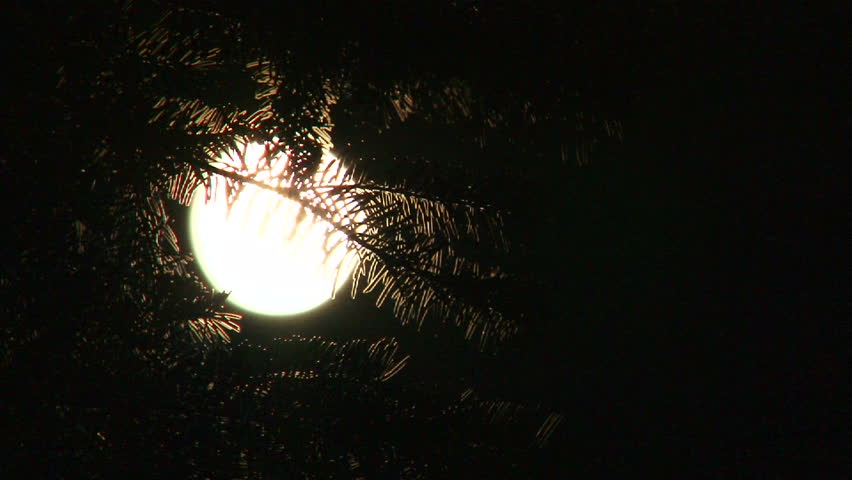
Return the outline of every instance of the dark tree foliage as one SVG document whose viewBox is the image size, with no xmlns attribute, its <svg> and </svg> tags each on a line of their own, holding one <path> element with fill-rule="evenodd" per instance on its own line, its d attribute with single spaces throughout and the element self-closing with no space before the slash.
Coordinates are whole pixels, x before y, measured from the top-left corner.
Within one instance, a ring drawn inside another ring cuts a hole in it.
<svg viewBox="0 0 852 480">
<path fill-rule="evenodd" d="M 430 383 L 400 374 L 408 359 L 392 339 L 342 341 L 291 336 L 263 345 L 230 341 L 240 331 L 239 315 L 228 313 L 224 295 L 211 291 L 198 276 L 176 233 L 170 206 L 186 203 L 193 189 L 223 180 L 236 192 L 251 174 L 219 171 L 209 162 L 220 151 L 246 141 L 281 139 L 290 150 L 297 187 L 305 192 L 331 131 L 337 155 L 357 169 L 354 183 L 325 194 L 357 201 L 365 229 L 346 231 L 365 267 L 356 271 L 353 294 L 378 289 L 377 304 L 388 298 L 399 321 L 421 325 L 426 319 L 457 326 L 475 349 L 495 352 L 516 333 L 524 318 L 509 292 L 523 277 L 508 262 L 504 219 L 526 187 L 515 177 L 533 162 L 586 163 L 598 138 L 621 138 L 619 122 L 582 116 L 573 85 L 547 86 L 537 91 L 524 83 L 549 67 L 514 61 L 510 73 L 502 63 L 460 61 L 479 51 L 497 55 L 497 35 L 509 15 L 474 4 L 412 7 L 381 5 L 382 19 L 341 6 L 282 8 L 273 21 L 265 11 L 237 10 L 210 3 L 187 6 L 165 2 L 118 2 L 91 8 L 74 6 L 43 19 L 34 6 L 17 5 L 15 34 L 34 47 L 13 58 L 27 87 L 8 103 L 2 166 L 4 177 L 24 188 L 3 190 L 11 241 L 3 251 L 2 292 L 3 452 L 12 456 L 3 468 L 20 476 L 63 478 L 167 477 L 176 478 L 430 478 L 463 475 L 528 476 L 536 457 L 564 416 L 534 398 L 500 399 L 448 378 L 438 395 Z M 472 49 L 446 60 L 442 52 L 454 45 Z"/>
</svg>

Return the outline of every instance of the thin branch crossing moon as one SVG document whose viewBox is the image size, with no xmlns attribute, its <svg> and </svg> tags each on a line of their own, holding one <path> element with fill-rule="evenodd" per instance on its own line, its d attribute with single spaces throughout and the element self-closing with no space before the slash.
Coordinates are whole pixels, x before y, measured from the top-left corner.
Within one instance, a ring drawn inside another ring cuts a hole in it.
<svg viewBox="0 0 852 480">
<path fill-rule="evenodd" d="M 355 252 L 347 247 L 347 238 L 298 202 L 273 191 L 245 183 L 229 210 L 227 203 L 227 180 L 217 176 L 212 184 L 211 198 L 207 201 L 204 187 L 199 187 L 194 195 L 190 210 L 190 233 L 192 248 L 204 274 L 216 290 L 230 292 L 228 300 L 240 308 L 257 313 L 276 316 L 298 314 L 312 309 L 329 300 L 350 275 L 357 262 Z M 275 187 L 289 187 L 288 159 L 285 154 L 276 155 L 267 162 L 268 149 L 261 144 L 247 144 L 243 151 L 223 154 L 218 165 Z M 314 187 L 342 183 L 346 172 L 331 155 L 326 154 L 311 183 Z M 345 214 L 345 206 L 328 199 L 323 199 L 338 215 Z M 314 189 L 301 193 L 304 202 L 318 199 Z"/>
</svg>

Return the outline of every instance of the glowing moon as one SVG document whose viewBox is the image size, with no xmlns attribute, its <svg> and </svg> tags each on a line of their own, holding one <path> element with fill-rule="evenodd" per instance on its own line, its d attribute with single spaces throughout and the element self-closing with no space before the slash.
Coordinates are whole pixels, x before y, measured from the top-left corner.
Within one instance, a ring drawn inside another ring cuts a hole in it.
<svg viewBox="0 0 852 480">
<path fill-rule="evenodd" d="M 214 182 L 211 199 L 206 201 L 205 188 L 199 187 L 194 196 L 190 209 L 190 233 L 192 248 L 204 274 L 216 290 L 231 292 L 227 300 L 246 310 L 268 315 L 292 315 L 310 310 L 329 300 L 350 275 L 357 262 L 353 251 L 347 248 L 347 239 L 343 233 L 332 229 L 330 224 L 308 212 L 298 202 L 253 185 L 245 185 L 229 211 L 226 204 L 225 181 Z M 270 185 L 285 187 L 290 185 L 285 174 L 288 160 L 284 153 L 269 161 L 269 167 L 259 166 L 266 151 L 263 145 L 249 143 L 244 151 L 245 171 L 255 179 Z M 341 183 L 346 172 L 342 167 L 327 168 L 337 160 L 326 154 L 313 181 L 315 185 Z M 236 169 L 243 165 L 235 153 L 221 155 L 220 163 Z M 317 198 L 308 194 L 307 199 Z"/>
</svg>

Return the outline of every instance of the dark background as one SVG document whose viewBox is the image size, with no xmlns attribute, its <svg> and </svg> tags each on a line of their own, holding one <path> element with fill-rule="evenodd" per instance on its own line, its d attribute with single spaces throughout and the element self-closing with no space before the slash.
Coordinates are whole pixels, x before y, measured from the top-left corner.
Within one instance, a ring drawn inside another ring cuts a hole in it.
<svg viewBox="0 0 852 480">
<path fill-rule="evenodd" d="M 640 466 L 724 477 L 751 470 L 773 476 L 804 474 L 831 465 L 832 452 L 840 448 L 844 421 L 831 408 L 842 349 L 840 274 L 833 254 L 842 248 L 838 214 L 841 166 L 828 163 L 829 135 L 823 124 L 836 109 L 829 53 L 832 47 L 831 21 L 817 12 L 778 9 L 753 11 L 719 8 L 700 9 L 673 3 L 674 13 L 659 5 L 657 12 L 640 17 L 617 5 L 598 18 L 603 39 L 594 46 L 595 67 L 586 81 L 602 108 L 622 115 L 626 134 L 623 149 L 580 169 L 565 166 L 516 193 L 535 219 L 520 236 L 536 243 L 528 261 L 541 281 L 515 293 L 533 300 L 526 330 L 499 359 L 481 359 L 451 333 L 438 337 L 397 326 L 386 312 L 374 312 L 367 301 L 341 299 L 292 330 L 347 336 L 395 333 L 413 357 L 410 373 L 440 383 L 447 371 L 460 372 L 482 389 L 502 398 L 536 398 L 568 415 L 553 463 L 593 471 L 629 471 Z M 261 337 L 292 327 L 249 317 L 245 334 Z M 543 199 L 553 207 L 538 210 Z"/>
<path fill-rule="evenodd" d="M 825 126 L 839 111 L 841 85 L 833 75 L 832 49 L 837 45 L 831 12 L 804 11 L 774 4 L 771 10 L 701 8 L 676 2 L 657 2 L 653 6 L 623 5 L 559 11 L 576 19 L 589 43 L 582 71 L 566 71 L 597 110 L 623 120 L 624 144 L 586 166 L 526 164 L 516 169 L 532 172 L 513 190 L 501 190 L 514 200 L 510 234 L 524 245 L 523 267 L 529 278 L 512 293 L 527 313 L 522 332 L 496 357 L 480 354 L 452 328 L 428 324 L 422 332 L 398 324 L 387 309 L 377 310 L 368 296 L 350 300 L 343 291 L 337 301 L 300 317 L 282 321 L 246 315 L 242 336 L 257 342 L 293 333 L 344 338 L 397 336 L 412 360 L 405 373 L 441 390 L 467 383 L 496 398 L 538 402 L 567 415 L 538 468 L 554 475 L 652 472 L 672 475 L 731 479 L 755 471 L 767 477 L 812 476 L 827 478 L 838 465 L 833 453 L 845 451 L 848 422 L 839 407 L 846 331 L 841 325 L 847 265 L 842 256 L 841 183 L 848 169 L 829 161 L 830 129 Z M 523 67 L 523 57 L 560 55 L 541 50 L 552 32 L 538 27 L 533 13 L 498 16 L 528 20 L 506 26 L 506 50 L 521 53 L 506 69 Z M 441 35 L 423 35 L 435 57 L 420 60 L 476 73 L 463 59 L 478 53 L 472 46 L 453 56 L 454 45 L 442 45 Z M 394 42 L 376 33 L 377 46 Z M 500 59 L 484 63 L 499 71 Z M 26 16 L 18 28 L 38 19 Z M 557 79 L 564 64 L 549 73 Z M 493 55 L 494 44 L 480 53 Z"/>
</svg>

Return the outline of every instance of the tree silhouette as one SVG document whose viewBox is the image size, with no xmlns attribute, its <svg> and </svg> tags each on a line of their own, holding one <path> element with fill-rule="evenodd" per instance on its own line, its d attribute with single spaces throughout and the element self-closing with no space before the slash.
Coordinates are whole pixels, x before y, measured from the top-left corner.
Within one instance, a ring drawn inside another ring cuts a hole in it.
<svg viewBox="0 0 852 480">
<path fill-rule="evenodd" d="M 33 31 L 15 33 L 42 47 L 20 57 L 17 70 L 33 78 L 25 94 L 10 105 L 9 141 L 1 158 L 5 178 L 38 188 L 3 193 L 13 235 L 0 272 L 3 316 L 2 365 L 3 416 L 9 432 L 1 447 L 17 459 L 9 469 L 33 476 L 107 478 L 118 476 L 189 478 L 431 478 L 469 474 L 525 477 L 536 469 L 537 449 L 544 446 L 564 416 L 535 398 L 499 399 L 468 385 L 436 396 L 427 383 L 401 377 L 406 360 L 393 339 L 342 341 L 288 336 L 268 346 L 229 342 L 240 329 L 239 315 L 227 311 L 225 295 L 206 287 L 180 243 L 170 209 L 176 204 L 187 205 L 194 191 L 221 182 L 231 198 L 252 182 L 296 201 L 343 233 L 361 261 L 352 279 L 352 295 L 375 292 L 378 307 L 390 300 L 394 316 L 403 324 L 449 323 L 488 355 L 500 351 L 522 328 L 528 301 L 516 297 L 536 281 L 516 257 L 532 247 L 505 232 L 522 232 L 531 212 L 517 206 L 543 203 L 548 195 L 518 203 L 549 165 L 584 165 L 622 137 L 621 123 L 586 112 L 575 87 L 550 83 L 544 65 L 562 52 L 534 61 L 520 54 L 539 48 L 536 39 L 512 34 L 511 62 L 466 62 L 478 49 L 497 50 L 496 34 L 515 13 L 488 10 L 475 2 L 417 7 L 388 5 L 374 25 L 368 14 L 337 6 L 319 11 L 307 4 L 280 13 L 287 18 L 273 24 L 259 12 L 230 10 L 222 4 L 190 9 L 170 2 L 119 2 L 93 9 L 69 9 L 38 23 L 34 9 L 15 12 Z M 249 141 L 287 152 L 286 189 L 254 181 L 257 172 L 215 163 L 221 151 L 238 151 Z M 354 171 L 334 185 L 315 183 L 322 153 L 331 147 Z M 441 50 L 458 45 L 470 50 L 448 60 Z M 446 36 L 428 35 L 431 24 L 447 26 Z M 549 12 L 530 12 L 523 27 Z M 559 18 L 545 25 L 554 30 L 562 26 Z"/>
</svg>

